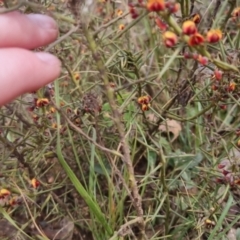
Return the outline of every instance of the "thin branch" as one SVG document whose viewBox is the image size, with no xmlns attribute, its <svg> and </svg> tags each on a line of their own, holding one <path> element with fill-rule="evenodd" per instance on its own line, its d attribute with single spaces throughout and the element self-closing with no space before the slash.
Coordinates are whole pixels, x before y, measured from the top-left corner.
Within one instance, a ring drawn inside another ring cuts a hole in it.
<svg viewBox="0 0 240 240">
<path fill-rule="evenodd" d="M 115 237 L 122 236 L 125 231 L 126 233 L 127 228 L 134 224 L 140 223 L 141 222 L 141 218 L 139 217 L 136 218 L 127 222 L 120 227 L 120 229 L 108 240 L 113 240 L 117 238 Z"/>
<path fill-rule="evenodd" d="M 89 31 L 86 25 L 83 23 L 82 25 L 85 36 L 89 45 L 89 47 L 92 52 L 93 59 L 95 60 L 98 71 L 100 76 L 103 81 L 105 87 L 106 95 L 108 101 L 112 111 L 113 117 L 113 121 L 114 121 L 118 131 L 122 148 L 123 155 L 121 158 L 126 165 L 128 171 L 130 188 L 132 192 L 132 196 L 134 200 L 133 205 L 136 211 L 139 218 L 139 222 L 140 238 L 138 239 L 146 239 L 145 232 L 145 225 L 143 217 L 142 198 L 138 191 L 138 186 L 135 177 L 134 169 L 132 163 L 129 146 L 126 137 L 124 126 L 121 121 L 121 115 L 119 111 L 118 112 L 118 107 L 115 100 L 114 94 L 114 90 L 110 86 L 107 72 L 105 68 L 104 63 L 101 58 L 101 54 L 97 49 L 97 45 L 92 35 Z"/>
<path fill-rule="evenodd" d="M 52 101 L 52 103 L 56 109 L 60 112 L 61 116 L 65 117 L 64 118 L 70 126 L 72 128 L 77 132 L 83 136 L 88 140 L 91 142 L 97 147 L 103 151 L 110 153 L 122 158 L 123 156 L 119 152 L 112 150 L 111 150 L 100 145 L 85 133 L 84 132 L 81 128 L 77 127 L 66 115 L 65 113 L 58 108 L 56 104 Z"/>
<path fill-rule="evenodd" d="M 78 24 L 77 26 L 72 27 L 68 32 L 59 38 L 54 42 L 47 47 L 44 51 L 47 52 L 49 51 L 55 46 L 63 41 L 72 34 L 76 32 L 79 28 Z"/>
<path fill-rule="evenodd" d="M 94 38 L 97 37 L 98 34 L 104 29 L 110 26 L 119 20 L 123 18 L 129 14 L 129 12 L 128 12 L 126 13 L 125 13 L 120 16 L 119 17 L 114 19 L 103 25 L 93 33 L 93 36 Z"/>
</svg>

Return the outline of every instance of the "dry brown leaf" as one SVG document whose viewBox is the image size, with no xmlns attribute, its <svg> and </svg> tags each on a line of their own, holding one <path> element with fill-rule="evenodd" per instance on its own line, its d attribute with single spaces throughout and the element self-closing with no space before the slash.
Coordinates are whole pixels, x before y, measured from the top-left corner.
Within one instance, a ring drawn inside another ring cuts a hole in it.
<svg viewBox="0 0 240 240">
<path fill-rule="evenodd" d="M 173 137 L 171 141 L 172 142 L 176 140 L 182 130 L 182 128 L 180 122 L 176 121 L 177 120 L 166 119 L 166 121 L 159 126 L 159 130 L 162 132 L 168 133 L 172 133 L 173 135 Z M 149 114 L 148 113 L 147 118 L 150 122 L 156 123 L 157 119 L 157 117 L 153 114 Z"/>
<path fill-rule="evenodd" d="M 173 135 L 173 137 L 171 141 L 171 142 L 175 141 L 178 137 L 180 133 L 182 130 L 181 124 L 175 120 L 173 120 L 167 119 L 164 123 L 159 126 L 159 130 L 163 132 L 170 133 L 174 134 Z"/>
<path fill-rule="evenodd" d="M 155 122 L 154 123 L 157 121 L 157 117 L 153 114 L 152 113 L 147 115 L 147 119 L 151 122 Z"/>
</svg>

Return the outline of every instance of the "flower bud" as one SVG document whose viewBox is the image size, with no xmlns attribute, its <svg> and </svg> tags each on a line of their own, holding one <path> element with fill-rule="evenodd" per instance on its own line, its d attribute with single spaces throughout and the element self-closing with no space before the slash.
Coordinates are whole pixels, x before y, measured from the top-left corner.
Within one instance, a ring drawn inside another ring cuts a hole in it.
<svg viewBox="0 0 240 240">
<path fill-rule="evenodd" d="M 199 55 L 197 60 L 198 60 L 199 63 L 203 65 L 207 65 L 208 61 L 208 58 L 204 56 L 200 55 Z"/>
<path fill-rule="evenodd" d="M 116 12 L 117 16 L 119 17 L 123 15 L 123 11 L 120 9 L 119 8 Z"/>
<path fill-rule="evenodd" d="M 9 190 L 5 189 L 1 189 L 0 192 L 0 198 L 3 198 L 10 195 L 11 193 Z"/>
<path fill-rule="evenodd" d="M 165 5 L 166 7 L 170 13 L 174 13 L 178 12 L 178 11 L 180 8 L 180 4 L 178 3 L 171 2 L 167 2 Z"/>
<path fill-rule="evenodd" d="M 193 54 L 189 52 L 184 52 L 183 56 L 184 56 L 185 59 L 192 59 L 193 58 Z"/>
<path fill-rule="evenodd" d="M 204 42 L 204 38 L 201 34 L 197 33 L 191 36 L 190 37 L 188 42 L 189 46 L 196 46 L 200 45 Z"/>
<path fill-rule="evenodd" d="M 207 42 L 211 43 L 215 43 L 221 40 L 222 38 L 222 34 L 221 30 L 209 30 L 207 33 L 206 38 Z"/>
<path fill-rule="evenodd" d="M 238 7 L 234 9 L 232 13 L 232 15 L 235 19 L 236 18 L 240 16 L 240 7 Z"/>
<path fill-rule="evenodd" d="M 37 188 L 39 188 L 37 187 L 41 184 L 40 183 L 36 178 L 32 178 L 34 179 L 31 179 L 31 186 L 36 189 Z"/>
<path fill-rule="evenodd" d="M 146 96 L 142 96 L 138 98 L 138 102 L 140 105 L 145 104 L 147 105 L 147 103 L 148 105 L 151 100 L 151 97 L 147 95 Z"/>
<path fill-rule="evenodd" d="M 217 69 L 215 69 L 214 74 L 214 78 L 219 81 L 222 79 L 222 73 L 223 75 L 222 71 L 221 71 Z"/>
<path fill-rule="evenodd" d="M 168 25 L 167 24 L 163 22 L 160 18 L 156 17 L 158 18 L 155 18 L 155 21 L 156 25 L 161 29 L 159 30 L 166 31 L 168 27 Z"/>
<path fill-rule="evenodd" d="M 218 90 L 218 86 L 214 84 L 214 85 L 211 86 L 211 89 L 214 91 Z"/>
<path fill-rule="evenodd" d="M 163 33 L 163 37 L 164 43 L 166 47 L 173 47 L 178 41 L 177 35 L 174 33 L 170 31 L 167 31 Z"/>
<path fill-rule="evenodd" d="M 145 111 L 149 110 L 150 104 L 143 104 L 141 108 L 143 110 L 141 111 Z"/>
<path fill-rule="evenodd" d="M 235 90 L 236 88 L 236 83 L 232 81 L 232 83 L 231 81 L 228 87 L 228 91 L 231 92 Z"/>
<path fill-rule="evenodd" d="M 118 28 L 120 32 L 121 31 L 124 30 L 125 26 L 124 24 L 120 24 Z"/>
<path fill-rule="evenodd" d="M 163 0 L 148 0 L 147 5 L 147 9 L 150 11 L 158 12 L 159 11 L 163 11 L 165 8 L 165 1 Z"/>
<path fill-rule="evenodd" d="M 45 98 L 38 98 L 40 99 L 35 99 L 35 106 L 38 107 L 43 107 L 48 105 L 49 103 L 49 99 Z"/>
<path fill-rule="evenodd" d="M 184 22 L 182 26 L 182 30 L 184 34 L 188 35 L 192 35 L 197 33 L 197 29 L 195 23 L 193 21 L 189 20 L 188 20 Z"/>
<path fill-rule="evenodd" d="M 139 16 L 139 15 L 136 10 L 134 6 L 129 5 L 129 13 L 130 13 L 132 18 L 135 19 Z"/>
<path fill-rule="evenodd" d="M 195 24 L 199 24 L 201 20 L 201 16 L 197 13 L 195 15 L 194 13 L 191 17 L 191 19 Z"/>
</svg>

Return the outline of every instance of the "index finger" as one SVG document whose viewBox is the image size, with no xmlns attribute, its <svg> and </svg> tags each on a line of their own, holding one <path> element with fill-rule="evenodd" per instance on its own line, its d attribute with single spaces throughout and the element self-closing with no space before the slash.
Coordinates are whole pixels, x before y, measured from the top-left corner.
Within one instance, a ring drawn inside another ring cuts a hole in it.
<svg viewBox="0 0 240 240">
<path fill-rule="evenodd" d="M 58 34 L 58 30 L 57 23 L 50 17 L 45 15 L 39 14 L 30 14 L 26 15 L 16 11 L 0 15 L 0 48 L 9 47 L 16 47 L 28 49 L 32 49 L 49 44 L 57 38 Z"/>
</svg>

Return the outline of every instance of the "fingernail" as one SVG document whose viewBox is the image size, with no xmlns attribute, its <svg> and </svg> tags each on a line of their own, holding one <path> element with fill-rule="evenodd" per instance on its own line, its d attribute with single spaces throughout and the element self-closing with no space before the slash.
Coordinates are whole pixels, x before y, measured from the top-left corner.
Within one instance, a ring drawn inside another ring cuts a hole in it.
<svg viewBox="0 0 240 240">
<path fill-rule="evenodd" d="M 40 14 L 30 14 L 26 15 L 30 20 L 34 22 L 41 27 L 48 30 L 57 30 L 58 28 L 57 24 L 54 19 L 48 16 Z"/>
<path fill-rule="evenodd" d="M 47 64 L 52 65 L 56 65 L 61 66 L 61 62 L 58 58 L 51 54 L 44 52 L 35 52 L 35 55 L 42 61 Z"/>
</svg>

